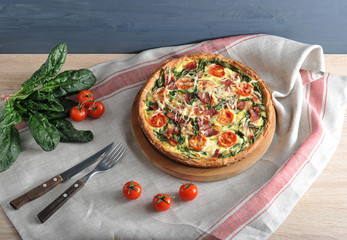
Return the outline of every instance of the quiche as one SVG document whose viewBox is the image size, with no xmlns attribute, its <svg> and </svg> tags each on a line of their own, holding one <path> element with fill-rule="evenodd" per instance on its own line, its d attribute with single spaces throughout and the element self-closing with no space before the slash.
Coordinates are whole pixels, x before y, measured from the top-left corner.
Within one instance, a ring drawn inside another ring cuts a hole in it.
<svg viewBox="0 0 347 240">
<path fill-rule="evenodd" d="M 218 54 L 202 53 L 168 60 L 150 76 L 138 93 L 136 101 L 136 111 L 141 129 L 153 147 L 166 157 L 183 164 L 194 167 L 209 168 L 226 166 L 242 160 L 251 152 L 256 151 L 263 142 L 273 140 L 269 135 L 269 126 L 273 124 L 274 110 L 271 92 L 260 77 L 250 68 L 237 61 L 225 58 Z"/>
</svg>

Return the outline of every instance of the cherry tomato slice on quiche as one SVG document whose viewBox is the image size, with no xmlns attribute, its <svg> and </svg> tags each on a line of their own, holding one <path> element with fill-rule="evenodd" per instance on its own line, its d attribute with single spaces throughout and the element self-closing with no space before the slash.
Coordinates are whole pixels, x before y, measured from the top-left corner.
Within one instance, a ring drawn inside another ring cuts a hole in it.
<svg viewBox="0 0 347 240">
<path fill-rule="evenodd" d="M 239 84 L 237 88 L 237 92 L 242 96 L 246 97 L 251 95 L 253 91 L 253 86 L 247 83 L 243 83 L 243 82 Z"/>
<path fill-rule="evenodd" d="M 141 193 L 142 193 L 142 189 L 141 185 L 136 182 L 132 180 L 124 184 L 123 189 L 123 194 L 126 198 L 130 200 L 134 200 L 140 197 Z"/>
<path fill-rule="evenodd" d="M 237 141 L 237 137 L 235 133 L 231 132 L 225 132 L 218 137 L 218 141 L 219 145 L 223 147 L 228 148 L 234 145 L 235 145 L 236 141 Z"/>
<path fill-rule="evenodd" d="M 190 201 L 196 198 L 198 194 L 198 189 L 196 185 L 192 183 L 186 183 L 180 186 L 179 193 L 181 198 L 186 201 Z"/>
<path fill-rule="evenodd" d="M 178 87 L 179 88 L 185 90 L 187 90 L 193 87 L 194 87 L 194 79 L 192 77 L 188 76 L 184 76 L 180 78 L 179 78 L 176 83 Z"/>
<path fill-rule="evenodd" d="M 225 72 L 223 67 L 219 65 L 211 65 L 209 68 L 209 74 L 215 77 L 221 78 L 222 77 L 225 75 Z"/>
<path fill-rule="evenodd" d="M 160 128 L 164 126 L 165 126 L 165 125 L 167 121 L 165 115 L 164 115 L 161 113 L 156 113 L 151 116 L 150 116 L 148 120 L 149 124 L 153 127 Z"/>
<path fill-rule="evenodd" d="M 217 120 L 221 125 L 228 125 L 232 123 L 234 118 L 234 114 L 229 110 L 228 109 L 224 109 L 219 112 L 219 116 Z"/>
<path fill-rule="evenodd" d="M 97 118 L 101 117 L 104 113 L 105 112 L 105 108 L 103 103 L 99 101 L 95 101 L 97 102 L 93 102 L 93 104 L 89 106 L 88 111 L 88 115 L 92 117 L 93 118 Z"/>
<path fill-rule="evenodd" d="M 87 115 L 87 110 L 83 106 L 79 104 L 79 105 L 72 107 L 70 111 L 70 116 L 72 120 L 77 121 L 81 121 L 85 119 Z"/>
<path fill-rule="evenodd" d="M 171 207 L 172 203 L 172 197 L 167 194 L 165 194 L 161 193 L 154 196 L 152 204 L 154 208 L 158 211 L 165 211 L 169 209 Z"/>
<path fill-rule="evenodd" d="M 200 134 L 197 135 L 192 137 L 189 141 L 190 146 L 195 150 L 199 151 L 203 149 L 206 146 L 207 142 L 207 138 Z"/>
<path fill-rule="evenodd" d="M 78 101 L 79 103 L 84 105 L 85 107 L 89 108 L 89 106 L 93 104 L 94 99 L 95 100 L 93 95 L 91 91 L 87 90 L 85 90 L 81 91 L 78 95 Z"/>
</svg>

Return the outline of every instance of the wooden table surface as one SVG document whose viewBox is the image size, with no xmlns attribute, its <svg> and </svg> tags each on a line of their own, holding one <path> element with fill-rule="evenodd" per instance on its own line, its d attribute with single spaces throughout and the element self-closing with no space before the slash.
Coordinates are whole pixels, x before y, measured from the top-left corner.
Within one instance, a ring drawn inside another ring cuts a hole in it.
<svg viewBox="0 0 347 240">
<path fill-rule="evenodd" d="M 289 216 L 269 239 L 347 239 L 347 129 L 347 114 L 345 114 L 344 123 L 344 127 L 338 148 L 330 161 L 322 173 L 295 207 Z M 22 55 L 13 54 L 5 55 L 0 55 L 0 94 L 16 92 L 23 81 L 30 77 L 33 72 L 38 69 L 45 60 L 47 55 L 36 54 Z M 68 56 L 65 64 L 62 70 L 72 69 L 87 68 L 99 63 L 125 56 L 124 54 L 73 54 Z M 347 75 L 347 55 L 325 55 L 326 71 L 340 75 Z M 16 240 L 21 238 L 1 208 L 0 209 L 0 239 Z"/>
</svg>

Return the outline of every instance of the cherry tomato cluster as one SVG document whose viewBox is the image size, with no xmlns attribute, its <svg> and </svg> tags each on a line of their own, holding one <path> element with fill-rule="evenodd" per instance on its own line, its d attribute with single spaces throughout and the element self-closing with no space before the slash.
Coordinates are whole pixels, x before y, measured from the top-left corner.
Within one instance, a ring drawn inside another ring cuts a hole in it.
<svg viewBox="0 0 347 240">
<path fill-rule="evenodd" d="M 70 116 L 72 120 L 77 121 L 81 121 L 85 119 L 87 115 L 88 115 L 93 118 L 98 118 L 102 116 L 104 114 L 105 110 L 104 104 L 100 101 L 95 101 L 94 97 L 91 91 L 87 90 L 82 90 L 78 95 L 78 105 L 73 107 L 70 111 Z"/>
<path fill-rule="evenodd" d="M 158 193 L 160 194 L 156 194 L 153 198 L 152 204 L 154 208 L 158 211 L 165 211 L 169 209 L 170 208 L 172 204 L 172 199 L 175 197 L 164 193 Z M 124 184 L 123 189 L 123 193 L 126 198 L 130 200 L 134 200 L 139 198 L 142 192 L 142 188 L 139 183 L 136 182 L 132 180 Z M 196 198 L 198 193 L 198 189 L 196 185 L 192 183 L 186 183 L 182 185 L 181 185 L 179 189 L 179 194 L 182 199 L 186 201 L 190 201 Z"/>
</svg>

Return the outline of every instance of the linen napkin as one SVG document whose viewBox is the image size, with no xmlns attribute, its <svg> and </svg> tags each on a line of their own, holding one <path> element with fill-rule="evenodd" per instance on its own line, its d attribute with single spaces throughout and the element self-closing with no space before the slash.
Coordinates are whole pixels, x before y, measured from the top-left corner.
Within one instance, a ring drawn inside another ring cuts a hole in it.
<svg viewBox="0 0 347 240">
<path fill-rule="evenodd" d="M 301 43 L 275 36 L 260 34 L 228 37 L 187 45 L 155 49 L 91 67 L 98 80 L 92 90 L 96 98 L 102 100 L 107 111 L 100 119 L 94 120 L 89 119 L 74 124 L 76 128 L 92 130 L 95 137 L 92 142 L 85 144 L 72 144 L 60 143 L 57 149 L 52 152 L 43 152 L 32 138 L 27 128 L 21 128 L 21 152 L 15 164 L 7 171 L 0 174 L 0 204 L 23 239 L 267 239 L 287 217 L 295 205 L 325 167 L 337 147 L 340 137 L 347 97 L 347 78 L 324 72 L 323 50 L 320 46 Z M 153 71 L 168 59 L 201 52 L 219 53 L 226 57 L 237 60 L 254 69 L 265 82 L 273 94 L 276 110 L 277 126 L 273 141 L 268 151 L 256 164 L 246 171 L 229 179 L 213 182 L 196 182 L 199 189 L 199 196 L 191 202 L 181 201 L 178 192 L 180 185 L 186 181 L 169 175 L 158 169 L 147 160 L 138 148 L 131 131 L 130 116 L 133 101 L 140 87 Z M 104 147 L 112 141 L 124 143 L 128 148 L 127 155 L 109 172 L 95 176 L 43 225 L 38 221 L 37 214 L 79 178 L 91 170 L 92 166 L 44 196 L 15 211 L 9 204 L 10 201 L 53 176 L 62 172 Z M 156 212 L 152 206 L 152 199 L 155 194 L 164 192 L 175 196 L 171 209 L 165 212 Z M 122 194 L 123 183 L 134 180 L 141 184 L 143 189 L 142 196 L 137 200 L 129 201 Z"/>
</svg>

